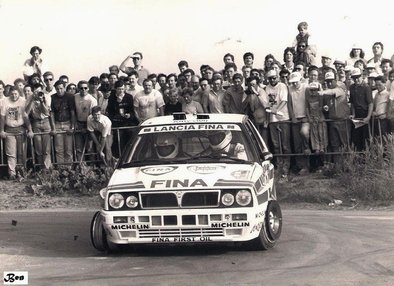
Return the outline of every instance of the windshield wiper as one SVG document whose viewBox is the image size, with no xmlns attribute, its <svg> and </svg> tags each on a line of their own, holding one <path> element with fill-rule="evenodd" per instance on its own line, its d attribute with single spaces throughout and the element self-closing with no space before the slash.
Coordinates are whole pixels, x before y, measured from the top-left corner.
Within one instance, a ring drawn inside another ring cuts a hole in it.
<svg viewBox="0 0 394 286">
<path fill-rule="evenodd" d="M 198 154 L 188 159 L 190 160 L 203 158 L 220 159 L 229 159 L 233 161 L 240 162 L 245 162 L 249 163 L 249 161 L 242 159 L 230 156 L 228 154 L 224 153 L 213 153 L 209 154 Z"/>
</svg>

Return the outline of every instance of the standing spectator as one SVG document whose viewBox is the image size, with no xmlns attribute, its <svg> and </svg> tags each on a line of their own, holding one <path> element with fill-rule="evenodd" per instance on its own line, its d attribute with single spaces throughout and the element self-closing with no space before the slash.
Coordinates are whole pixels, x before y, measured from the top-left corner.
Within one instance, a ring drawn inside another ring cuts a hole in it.
<svg viewBox="0 0 394 286">
<path fill-rule="evenodd" d="M 373 118 L 373 123 L 372 121 L 374 133 L 373 135 L 378 136 L 386 135 L 389 131 L 389 124 L 387 119 L 387 115 L 390 93 L 388 92 L 382 76 L 375 77 L 375 83 L 377 90 L 373 103 L 374 103 L 373 112 L 372 114 Z"/>
<path fill-rule="evenodd" d="M 306 51 L 307 43 L 303 41 L 299 42 L 296 48 L 296 53 L 294 61 L 296 62 L 300 62 L 304 64 L 307 67 L 311 66 L 310 61 L 310 59 L 308 54 Z"/>
<path fill-rule="evenodd" d="M 118 81 L 118 77 L 117 74 L 113 73 L 110 73 L 108 77 L 108 81 L 110 85 L 111 89 L 111 90 L 115 90 L 115 82 Z"/>
<path fill-rule="evenodd" d="M 107 110 L 108 116 L 111 120 L 114 128 L 123 127 L 132 127 L 138 125 L 138 121 L 135 115 L 133 100 L 133 96 L 130 94 L 125 92 L 125 86 L 123 81 L 117 81 L 115 84 L 116 91 L 112 93 L 108 99 L 108 103 Z M 126 145 L 129 140 L 133 135 L 133 130 L 121 128 L 116 131 L 114 141 L 113 152 L 117 158 L 119 158 Z"/>
<path fill-rule="evenodd" d="M 20 97 L 18 90 L 14 87 L 11 87 L 9 92 L 10 94 L 8 98 L 4 98 L 0 110 L 0 137 L 5 139 L 5 152 L 7 157 L 7 161 L 9 178 L 12 180 L 16 178 L 16 167 L 17 163 L 22 164 L 25 162 L 25 149 L 26 143 L 24 137 L 25 127 L 28 131 L 27 134 L 28 138 L 33 138 L 34 135 L 25 108 L 26 100 Z"/>
<path fill-rule="evenodd" d="M 181 75 L 185 70 L 187 70 L 189 67 L 188 62 L 185 60 L 180 60 L 182 61 L 178 62 L 178 67 Z"/>
<path fill-rule="evenodd" d="M 383 75 L 383 82 L 386 83 L 387 81 L 388 86 L 385 87 L 390 88 L 389 75 L 390 72 L 393 68 L 393 62 L 391 60 L 387 59 L 382 59 L 381 63 L 381 67 L 380 65 Z"/>
<path fill-rule="evenodd" d="M 118 66 L 116 65 L 111 65 L 109 68 L 109 73 L 113 73 L 117 75 L 118 76 L 119 76 L 120 70 Z"/>
<path fill-rule="evenodd" d="M 128 79 L 130 83 L 129 89 L 126 90 L 126 92 L 130 94 L 134 97 L 138 92 L 143 90 L 143 88 L 142 86 L 138 84 L 138 73 L 135 71 L 130 71 L 128 78 Z"/>
<path fill-rule="evenodd" d="M 253 68 L 254 56 L 255 55 L 251 52 L 246 52 L 243 56 L 244 65 L 245 67 L 249 67 L 251 69 Z"/>
<path fill-rule="evenodd" d="M 35 153 L 37 157 L 37 161 L 40 166 L 44 166 L 44 168 L 48 169 L 52 166 L 51 157 L 51 137 L 49 133 L 55 131 L 55 127 L 52 120 L 50 120 L 51 110 L 51 95 L 43 93 L 41 85 L 33 86 L 33 96 L 26 106 L 26 113 L 31 115 L 32 126 L 34 133 L 47 133 L 45 134 L 36 134 L 34 137 L 34 147 Z"/>
<path fill-rule="evenodd" d="M 165 74 L 162 73 L 158 74 L 157 79 L 157 80 L 159 87 L 158 91 L 163 94 L 164 89 L 168 87 L 166 82 L 167 78 L 167 76 Z"/>
<path fill-rule="evenodd" d="M 68 85 L 69 81 L 69 77 L 66 75 L 62 75 L 59 77 L 59 81 L 60 80 L 64 83 L 64 87 L 66 87 Z"/>
<path fill-rule="evenodd" d="M 251 68 L 247 66 L 243 66 L 242 69 L 242 74 L 246 82 L 247 78 L 251 77 L 250 76 L 250 75 L 252 68 Z"/>
<path fill-rule="evenodd" d="M 294 48 L 292 47 L 287 47 L 284 51 L 284 57 L 283 55 L 284 63 L 282 66 L 282 69 L 287 69 L 290 73 L 294 71 L 294 61 L 296 54 L 296 52 Z"/>
<path fill-rule="evenodd" d="M 331 66 L 332 59 L 330 55 L 326 54 L 323 54 L 321 57 L 321 61 L 322 65 L 318 70 L 319 74 L 318 79 L 320 83 L 324 86 L 325 84 L 325 74 L 330 71 L 333 71 L 333 69 Z"/>
<path fill-rule="evenodd" d="M 291 126 L 293 141 L 294 152 L 299 154 L 304 153 L 308 156 L 311 152 L 309 146 L 310 126 L 309 122 L 307 118 L 306 109 L 306 100 L 305 93 L 307 85 L 301 82 L 301 74 L 297 72 L 293 72 L 290 76 L 289 83 L 290 83 L 289 90 L 289 113 L 292 122 Z M 304 174 L 308 172 L 309 168 L 306 156 L 297 156 L 296 159 L 296 166 L 300 174 Z"/>
<path fill-rule="evenodd" d="M 244 92 L 247 94 L 247 98 L 248 104 L 250 108 L 252 119 L 264 141 L 268 144 L 268 128 L 269 116 L 265 110 L 269 105 L 268 100 L 267 102 L 268 97 L 264 89 L 259 87 L 258 82 L 258 78 L 253 76 L 252 76 L 247 79 L 247 90 Z"/>
<path fill-rule="evenodd" d="M 167 83 L 168 89 L 169 87 L 169 92 L 173 92 L 171 93 L 178 92 L 179 94 L 179 90 L 176 85 L 177 83 L 177 77 L 175 73 L 170 73 L 172 74 L 167 75 L 166 81 Z M 170 100 L 166 97 L 162 99 L 165 101 L 163 102 L 167 102 Z"/>
<path fill-rule="evenodd" d="M 46 65 L 44 60 L 41 57 L 42 50 L 41 48 L 37 46 L 33 46 L 30 50 L 30 54 L 32 57 L 26 60 L 24 64 L 24 68 L 23 73 L 26 81 L 28 78 L 34 74 L 38 74 L 40 78 L 48 69 Z"/>
<path fill-rule="evenodd" d="M 143 83 L 144 90 L 137 93 L 134 98 L 134 107 L 136 116 L 139 121 L 142 121 L 159 115 L 164 116 L 164 105 L 165 105 L 162 94 L 158 91 L 153 89 L 151 80 L 146 79 Z"/>
<path fill-rule="evenodd" d="M 359 120 L 365 125 L 354 128 L 352 134 L 352 140 L 357 150 L 360 151 L 364 150 L 366 146 L 366 140 L 370 138 L 369 122 L 372 114 L 373 108 L 373 102 L 371 88 L 367 85 L 363 84 L 363 80 L 361 74 L 361 70 L 357 68 L 353 68 L 351 75 L 355 83 L 351 85 L 349 89 L 350 93 L 351 113 L 351 118 Z"/>
<path fill-rule="evenodd" d="M 328 128 L 328 134 L 330 150 L 332 152 L 340 152 L 342 148 L 349 146 L 350 126 L 348 119 L 350 114 L 350 110 L 347 99 L 346 91 L 337 85 L 337 81 L 333 72 L 328 72 L 326 75 L 326 80 L 327 90 L 317 92 L 323 99 L 323 108 L 327 115 L 327 119 L 333 120 L 327 122 Z M 339 156 L 334 155 L 333 158 L 334 163 L 339 163 Z"/>
<path fill-rule="evenodd" d="M 208 108 L 210 113 L 224 113 L 223 100 L 225 93 L 225 91 L 222 86 L 222 78 L 220 77 L 213 77 L 212 87 L 209 92 L 208 99 Z"/>
<path fill-rule="evenodd" d="M 77 119 L 75 128 L 78 132 L 75 135 L 76 156 L 78 161 L 83 160 L 82 155 L 85 146 L 85 151 L 90 151 L 92 146 L 87 137 L 86 138 L 87 119 L 90 114 L 93 107 L 97 105 L 97 100 L 93 96 L 88 93 L 88 82 L 84 80 L 78 81 L 78 88 L 79 92 L 74 95 L 75 104 L 76 112 L 76 119 Z M 88 142 L 85 141 L 88 140 Z"/>
<path fill-rule="evenodd" d="M 56 163 L 71 163 L 73 160 L 73 139 L 72 135 L 74 131 L 76 122 L 75 109 L 75 100 L 73 95 L 65 90 L 65 85 L 63 81 L 59 80 L 54 83 L 56 93 L 52 95 L 51 106 L 51 119 L 54 123 L 55 128 L 55 132 L 54 140 L 56 155 Z"/>
<path fill-rule="evenodd" d="M 282 69 L 279 73 L 280 78 L 280 82 L 281 82 L 287 85 L 288 86 L 289 86 L 289 82 L 287 81 L 289 81 L 290 73 L 287 69 Z"/>
<path fill-rule="evenodd" d="M 240 74 L 234 74 L 232 79 L 233 85 L 228 88 L 225 93 L 223 100 L 223 105 L 225 113 L 245 114 L 247 101 L 246 103 L 245 101 L 244 94 L 244 90 L 242 86 L 243 80 L 243 76 Z"/>
<path fill-rule="evenodd" d="M 268 100 L 271 113 L 270 118 L 269 130 L 274 149 L 274 154 L 291 154 L 290 137 L 290 126 L 288 121 L 290 118 L 288 108 L 288 89 L 286 85 L 279 82 L 279 77 L 277 72 L 271 69 L 267 74 L 267 76 L 269 83 L 266 87 L 266 92 L 268 96 Z M 280 175 L 279 182 L 286 182 L 288 179 L 288 175 L 290 164 L 290 157 L 286 156 L 279 156 L 277 159 L 277 164 Z"/>
<path fill-rule="evenodd" d="M 66 88 L 66 92 L 67 92 L 73 95 L 77 93 L 77 86 L 73 83 L 69 83 L 71 84 L 68 84 Z"/>
<path fill-rule="evenodd" d="M 185 76 L 186 80 L 187 83 L 190 88 L 191 80 L 192 76 L 195 74 L 193 70 L 191 69 L 186 69 L 182 74 Z"/>
<path fill-rule="evenodd" d="M 209 80 L 205 78 L 201 78 L 199 81 L 201 94 L 201 100 L 200 104 L 202 105 L 204 113 L 205 112 L 209 112 L 209 99 L 210 87 Z"/>
<path fill-rule="evenodd" d="M 104 100 L 104 95 L 99 89 L 100 81 L 98 77 L 94 76 L 89 79 L 88 84 L 89 88 L 88 93 L 96 99 L 97 103 L 98 106 L 102 106 L 105 99 Z"/>
<path fill-rule="evenodd" d="M 54 74 L 50 71 L 48 71 L 43 74 L 43 80 L 45 85 L 45 89 L 42 91 L 46 94 L 47 94 L 51 95 L 55 93 L 54 82 Z"/>
<path fill-rule="evenodd" d="M 128 75 L 129 75 L 132 70 L 134 70 L 138 72 L 138 85 L 142 85 L 144 80 L 148 78 L 149 72 L 147 69 L 142 66 L 142 62 L 143 56 L 141 52 L 134 52 L 133 54 L 128 56 L 121 64 L 119 68 L 120 68 L 120 70 Z M 127 66 L 128 62 L 132 57 L 134 67 Z"/>
<path fill-rule="evenodd" d="M 168 96 L 169 100 L 165 105 L 164 108 L 164 114 L 167 115 L 171 115 L 175 112 L 182 112 L 182 104 L 183 103 L 179 102 L 178 97 L 179 97 L 178 92 L 172 92 L 170 91 Z"/>
<path fill-rule="evenodd" d="M 101 113 L 101 109 L 98 105 L 92 108 L 92 113 L 88 116 L 87 123 L 87 129 L 94 143 L 96 148 L 96 152 L 97 152 L 100 158 L 104 160 L 105 164 L 109 164 L 112 165 L 112 159 L 113 161 L 111 147 L 112 147 L 113 137 L 111 129 L 112 123 L 110 119 L 106 116 Z"/>
<path fill-rule="evenodd" d="M 362 48 L 359 46 L 355 44 L 356 45 L 353 45 L 352 49 L 349 54 L 350 58 L 346 60 L 346 65 L 349 65 L 354 66 L 355 62 L 359 60 L 360 60 L 364 61 L 365 65 L 367 63 L 365 59 L 364 60 L 365 54 Z"/>
<path fill-rule="evenodd" d="M 188 88 L 187 88 L 182 91 L 182 96 L 184 99 L 184 101 L 182 105 L 182 111 L 186 113 L 187 114 L 193 114 L 202 113 L 204 112 L 202 107 L 200 103 L 193 100 L 193 93 L 192 89 Z"/>
<path fill-rule="evenodd" d="M 313 151 L 318 154 L 326 150 L 327 144 L 327 129 L 323 112 L 323 96 L 319 95 L 319 89 L 322 87 L 316 82 L 310 82 L 305 92 L 306 115 L 310 126 L 310 132 L 311 146 Z"/>
<path fill-rule="evenodd" d="M 24 93 L 23 90 L 25 85 L 25 81 L 23 79 L 19 78 L 17 78 L 14 82 L 14 86 L 19 92 L 21 97 L 24 97 Z"/>
<path fill-rule="evenodd" d="M 100 80 L 100 84 L 107 83 L 109 83 L 109 74 L 107 73 L 102 73 L 99 78 Z"/>
<path fill-rule="evenodd" d="M 225 72 L 225 79 L 226 79 L 223 84 L 223 88 L 226 89 L 230 87 L 233 83 L 233 77 L 237 72 L 237 67 L 235 63 L 227 63 L 224 70 Z"/>
<path fill-rule="evenodd" d="M 379 42 L 375 42 L 372 47 L 373 57 L 366 62 L 375 64 L 375 69 L 378 74 L 382 72 L 381 69 L 380 65 L 383 58 L 383 52 L 384 48 L 383 43 Z"/>
</svg>

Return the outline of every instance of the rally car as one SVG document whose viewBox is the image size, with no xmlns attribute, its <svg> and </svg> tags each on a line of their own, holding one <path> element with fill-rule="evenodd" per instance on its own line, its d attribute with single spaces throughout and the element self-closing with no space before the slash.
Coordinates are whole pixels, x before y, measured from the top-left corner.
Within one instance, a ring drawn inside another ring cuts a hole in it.
<svg viewBox="0 0 394 286">
<path fill-rule="evenodd" d="M 98 251 L 114 251 L 118 246 L 128 244 L 166 244 L 244 242 L 254 249 L 265 250 L 273 247 L 280 236 L 282 227 L 282 213 L 276 198 L 274 182 L 274 168 L 271 162 L 272 156 L 256 128 L 247 116 L 234 114 L 193 114 L 176 113 L 171 116 L 156 117 L 145 121 L 139 126 L 137 134 L 120 159 L 107 187 L 101 190 L 100 194 L 104 201 L 102 210 L 95 213 L 91 225 L 91 242 Z"/>
</svg>

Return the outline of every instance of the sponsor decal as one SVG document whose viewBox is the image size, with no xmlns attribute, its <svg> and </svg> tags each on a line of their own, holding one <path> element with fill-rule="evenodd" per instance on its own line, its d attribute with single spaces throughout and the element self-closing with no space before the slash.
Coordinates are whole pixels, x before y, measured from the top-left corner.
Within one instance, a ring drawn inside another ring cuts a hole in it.
<svg viewBox="0 0 394 286">
<path fill-rule="evenodd" d="M 261 228 L 262 228 L 263 222 L 258 222 L 260 223 L 255 224 L 252 228 L 250 232 L 251 233 L 256 232 L 260 232 Z"/>
<path fill-rule="evenodd" d="M 255 216 L 256 220 L 258 218 L 260 218 L 265 216 L 265 211 L 261 211 L 257 213 L 256 212 Z"/>
<path fill-rule="evenodd" d="M 211 223 L 211 227 L 214 228 L 234 227 L 248 227 L 250 226 L 250 222 L 220 222 L 216 223 Z"/>
<path fill-rule="evenodd" d="M 211 130 L 235 130 L 239 131 L 241 130 L 239 126 L 235 124 L 217 124 L 211 123 L 213 124 L 206 123 L 208 124 L 188 124 L 170 125 L 147 127 L 143 128 L 138 134 L 147 133 L 167 132 L 188 131 Z"/>
<path fill-rule="evenodd" d="M 191 182 L 189 179 L 179 180 L 176 179 L 172 180 L 152 180 L 150 188 L 163 188 L 161 187 L 170 188 L 175 188 L 194 187 L 205 187 L 209 186 L 205 183 L 205 181 L 201 179 L 192 180 Z"/>
<path fill-rule="evenodd" d="M 150 228 L 149 224 L 136 224 L 134 225 L 111 225 L 111 229 L 114 230 L 131 230 L 144 229 L 148 229 Z"/>
<path fill-rule="evenodd" d="M 139 170 L 145 174 L 150 175 L 156 176 L 166 174 L 171 172 L 177 169 L 178 167 L 167 166 L 165 167 L 143 167 Z"/>
<path fill-rule="evenodd" d="M 224 166 L 216 165 L 203 165 L 201 166 L 188 166 L 187 169 L 192 172 L 199 174 L 212 174 L 218 172 L 225 169 L 225 167 Z"/>
<path fill-rule="evenodd" d="M 195 242 L 209 242 L 213 241 L 211 237 L 208 237 L 204 236 L 202 237 L 165 237 L 159 238 L 161 237 L 153 238 L 152 239 L 152 243 L 176 243 Z"/>
<path fill-rule="evenodd" d="M 244 179 L 248 178 L 250 172 L 247 170 L 238 170 L 233 172 L 232 171 L 231 176 L 237 179 Z"/>
</svg>

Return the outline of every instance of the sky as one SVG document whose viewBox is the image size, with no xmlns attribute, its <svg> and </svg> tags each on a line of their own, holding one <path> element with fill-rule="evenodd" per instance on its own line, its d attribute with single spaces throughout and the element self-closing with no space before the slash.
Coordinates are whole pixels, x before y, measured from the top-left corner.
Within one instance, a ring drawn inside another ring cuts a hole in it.
<svg viewBox="0 0 394 286">
<path fill-rule="evenodd" d="M 130 54 L 136 51 L 143 52 L 143 65 L 151 72 L 178 72 L 177 63 L 181 60 L 187 60 L 191 68 L 198 71 L 201 64 L 208 64 L 218 70 L 223 68 L 222 56 L 228 52 L 235 55 L 237 66 L 242 67 L 242 55 L 249 50 L 255 54 L 255 67 L 262 67 L 265 55 L 274 54 L 278 60 L 283 61 L 283 52 L 286 47 L 291 45 L 297 33 L 297 24 L 302 21 L 308 22 L 310 31 L 317 45 L 318 54 L 329 53 L 334 58 L 346 60 L 353 44 L 361 45 L 369 59 L 372 55 L 372 44 L 378 40 L 384 43 L 384 56 L 390 58 L 394 54 L 393 19 L 393 2 L 382 0 L 377 2 L 333 0 L 329 1 L 303 0 L 291 1 L 263 0 L 98 0 L 0 0 L 0 28 L 2 39 L 0 46 L 0 79 L 7 83 L 11 83 L 17 78 L 22 76 L 23 62 L 30 57 L 30 47 L 37 45 L 43 49 L 42 57 L 56 77 L 66 73 L 73 82 L 106 72 L 111 64 L 119 64 Z"/>
</svg>

